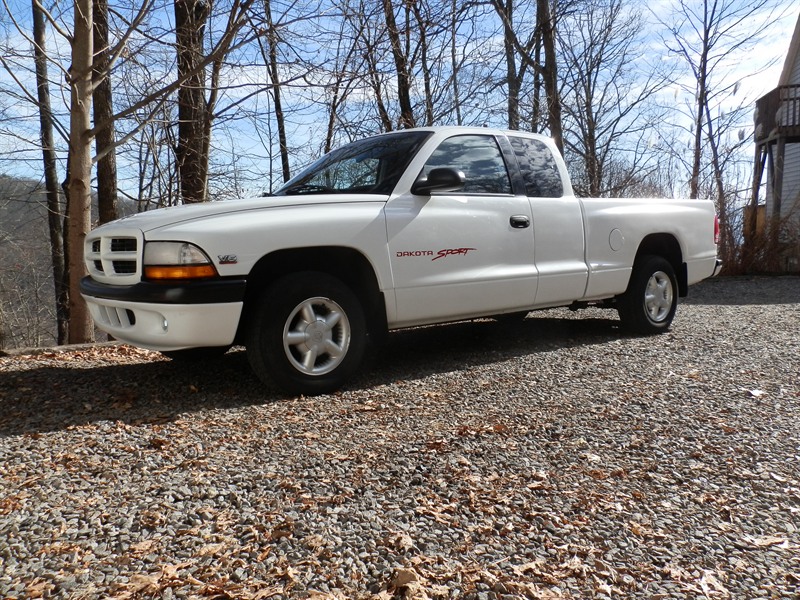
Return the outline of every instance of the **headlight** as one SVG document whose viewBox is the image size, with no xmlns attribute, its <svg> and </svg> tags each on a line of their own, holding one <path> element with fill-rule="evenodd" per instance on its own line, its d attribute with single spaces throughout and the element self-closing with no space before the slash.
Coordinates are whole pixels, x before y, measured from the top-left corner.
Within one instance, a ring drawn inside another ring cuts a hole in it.
<svg viewBox="0 0 800 600">
<path fill-rule="evenodd" d="M 217 272 L 211 261 L 204 252 L 192 244 L 184 242 L 147 242 L 144 251 L 144 279 L 158 280 L 193 279 L 215 277 Z"/>
</svg>

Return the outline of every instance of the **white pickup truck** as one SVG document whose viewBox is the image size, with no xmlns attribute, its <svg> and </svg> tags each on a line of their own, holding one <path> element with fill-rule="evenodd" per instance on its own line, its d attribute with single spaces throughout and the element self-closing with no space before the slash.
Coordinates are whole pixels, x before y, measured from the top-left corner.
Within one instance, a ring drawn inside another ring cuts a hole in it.
<svg viewBox="0 0 800 600">
<path fill-rule="evenodd" d="M 689 285 L 716 274 L 718 225 L 711 201 L 575 198 L 563 160 L 550 139 L 533 134 L 477 128 L 440 127 L 399 131 L 356 141 L 325 155 L 271 196 L 175 207 L 138 214 L 97 228 L 87 237 L 85 248 L 86 277 L 81 288 L 97 326 L 123 342 L 161 351 L 172 358 L 199 358 L 223 353 L 234 344 L 244 344 L 253 371 L 264 381 L 273 380 L 290 393 L 318 394 L 336 389 L 355 373 L 372 347 L 394 329 L 563 306 L 615 308 L 627 329 L 644 334 L 664 332 L 674 319 L 678 296 L 685 296 Z"/>
</svg>

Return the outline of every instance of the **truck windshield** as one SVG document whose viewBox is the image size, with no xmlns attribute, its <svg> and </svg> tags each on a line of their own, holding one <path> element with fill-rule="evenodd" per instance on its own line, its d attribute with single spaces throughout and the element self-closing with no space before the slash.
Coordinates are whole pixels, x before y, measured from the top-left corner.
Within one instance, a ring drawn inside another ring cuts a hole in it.
<svg viewBox="0 0 800 600">
<path fill-rule="evenodd" d="M 369 138 L 348 144 L 325 155 L 288 182 L 273 195 L 277 196 L 307 194 L 334 193 L 390 194 L 413 157 L 423 142 L 432 133 L 423 131 L 401 132 Z"/>
</svg>

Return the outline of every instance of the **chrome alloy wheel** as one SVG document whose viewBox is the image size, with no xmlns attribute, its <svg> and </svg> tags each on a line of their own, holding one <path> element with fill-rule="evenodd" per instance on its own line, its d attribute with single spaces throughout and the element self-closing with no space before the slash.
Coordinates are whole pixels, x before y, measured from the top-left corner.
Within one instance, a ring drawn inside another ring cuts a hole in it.
<svg viewBox="0 0 800 600">
<path fill-rule="evenodd" d="M 644 306 L 650 320 L 655 323 L 659 323 L 668 318 L 672 310 L 674 295 L 674 291 L 671 278 L 664 271 L 657 271 L 650 276 L 645 290 L 644 301 Z"/>
<path fill-rule="evenodd" d="M 314 376 L 324 375 L 336 369 L 343 361 L 349 348 L 351 337 L 351 328 L 345 312 L 339 304 L 326 297 L 313 297 L 305 300 L 297 305 L 286 320 L 283 331 L 283 346 L 288 360 L 301 373 Z"/>
</svg>

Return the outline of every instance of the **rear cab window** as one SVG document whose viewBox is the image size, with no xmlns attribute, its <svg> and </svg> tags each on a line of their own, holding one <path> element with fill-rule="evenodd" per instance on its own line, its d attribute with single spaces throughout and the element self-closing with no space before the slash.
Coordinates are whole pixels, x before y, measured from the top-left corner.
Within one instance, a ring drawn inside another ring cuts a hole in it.
<svg viewBox="0 0 800 600">
<path fill-rule="evenodd" d="M 564 193 L 563 185 L 556 161 L 549 147 L 539 140 L 526 137 L 509 136 L 509 140 L 514 151 L 525 185 L 527 197 L 562 197 Z"/>
</svg>

